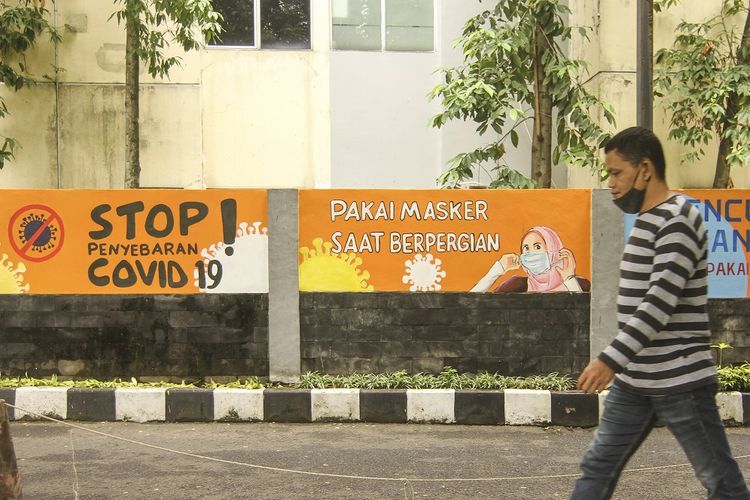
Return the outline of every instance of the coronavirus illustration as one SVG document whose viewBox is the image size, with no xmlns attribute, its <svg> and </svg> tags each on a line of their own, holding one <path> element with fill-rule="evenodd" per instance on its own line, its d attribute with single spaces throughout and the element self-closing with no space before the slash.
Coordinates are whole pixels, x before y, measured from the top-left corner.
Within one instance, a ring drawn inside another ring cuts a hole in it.
<svg viewBox="0 0 750 500">
<path fill-rule="evenodd" d="M 416 254 L 413 259 L 405 261 L 405 273 L 402 279 L 404 284 L 409 284 L 409 291 L 437 291 L 441 289 L 440 283 L 446 276 L 446 271 L 441 269 L 441 260 L 434 258 L 432 254 L 427 254 L 424 256 L 420 254 Z"/>
<path fill-rule="evenodd" d="M 230 246 L 221 241 L 201 250 L 203 258 L 203 266 L 199 266 L 194 270 L 195 286 L 203 292 L 210 293 L 268 293 L 268 229 L 259 222 L 249 223 L 241 222 L 237 230 L 235 240 Z"/>
<path fill-rule="evenodd" d="M 324 242 L 322 238 L 314 238 L 313 243 L 313 248 L 303 247 L 299 249 L 302 259 L 299 268 L 299 287 L 301 291 L 374 291 L 374 286 L 367 284 L 371 274 L 365 270 L 360 270 L 363 260 L 354 253 L 331 253 L 332 243 Z"/>
</svg>

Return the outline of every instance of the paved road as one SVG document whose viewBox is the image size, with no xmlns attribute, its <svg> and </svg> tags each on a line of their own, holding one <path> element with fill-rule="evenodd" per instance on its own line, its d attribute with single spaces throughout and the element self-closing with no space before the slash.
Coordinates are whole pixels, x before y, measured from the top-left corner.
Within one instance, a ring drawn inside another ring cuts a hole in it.
<svg viewBox="0 0 750 500">
<path fill-rule="evenodd" d="M 365 424 L 154 424 L 112 423 L 78 424 L 82 427 L 193 454 L 284 469 L 338 475 L 412 479 L 408 480 L 365 479 L 301 474 L 216 462 L 120 441 L 53 423 L 13 423 L 11 427 L 26 499 L 89 499 L 114 498 L 183 499 L 305 499 L 410 499 L 414 498 L 447 499 L 480 498 L 507 499 L 544 499 L 567 498 L 575 478 L 578 462 L 594 431 L 586 429 L 488 426 Z M 697 499 L 706 497 L 690 468 L 683 466 L 625 473 L 614 498 L 625 499 Z M 657 429 L 630 463 L 629 468 L 661 467 L 684 463 L 686 459 L 666 429 Z M 734 455 L 750 455 L 750 428 L 729 429 Z M 750 457 L 739 460 L 746 477 L 750 477 Z M 447 481 L 451 478 L 496 478 L 488 481 Z M 429 477 L 435 481 L 416 481 Z"/>
</svg>

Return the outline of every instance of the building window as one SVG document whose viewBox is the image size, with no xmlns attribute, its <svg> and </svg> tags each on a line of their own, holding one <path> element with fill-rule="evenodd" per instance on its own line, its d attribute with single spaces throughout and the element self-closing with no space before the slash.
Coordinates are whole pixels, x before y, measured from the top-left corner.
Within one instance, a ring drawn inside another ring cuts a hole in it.
<svg viewBox="0 0 750 500">
<path fill-rule="evenodd" d="M 224 20 L 222 24 L 224 30 L 220 35 L 220 40 L 213 42 L 213 46 L 250 47 L 268 49 L 298 50 L 311 48 L 310 22 L 310 0 L 212 0 L 213 8 L 223 16 Z"/>
<path fill-rule="evenodd" d="M 434 51 L 434 0 L 331 0 L 332 18 L 332 47 L 337 50 L 376 50 L 399 51 Z"/>
</svg>

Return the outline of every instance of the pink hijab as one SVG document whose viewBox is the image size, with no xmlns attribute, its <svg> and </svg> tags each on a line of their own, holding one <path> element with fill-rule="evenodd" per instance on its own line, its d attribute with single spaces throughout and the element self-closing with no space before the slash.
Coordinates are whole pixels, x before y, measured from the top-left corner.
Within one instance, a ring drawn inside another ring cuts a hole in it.
<svg viewBox="0 0 750 500">
<path fill-rule="evenodd" d="M 528 286 L 527 290 L 530 292 L 549 292 L 567 290 L 560 275 L 555 268 L 559 262 L 559 253 L 563 246 L 562 242 L 558 234 L 553 230 L 544 226 L 535 226 L 527 231 L 522 240 L 531 232 L 537 233 L 544 241 L 547 248 L 547 252 L 551 265 L 549 270 L 541 274 L 535 275 L 531 273 L 527 273 L 528 277 Z"/>
</svg>

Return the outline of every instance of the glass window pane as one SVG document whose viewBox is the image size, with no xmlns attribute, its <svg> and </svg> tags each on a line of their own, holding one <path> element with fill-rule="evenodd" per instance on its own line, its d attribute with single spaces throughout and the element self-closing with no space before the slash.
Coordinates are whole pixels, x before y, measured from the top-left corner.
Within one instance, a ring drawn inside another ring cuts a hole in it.
<svg viewBox="0 0 750 500">
<path fill-rule="evenodd" d="M 261 49 L 282 49 L 291 50 L 311 48 L 310 22 L 310 0 L 261 0 Z"/>
<path fill-rule="evenodd" d="M 433 0 L 386 0 L 386 50 L 403 51 L 430 51 L 434 49 L 434 11 Z"/>
<path fill-rule="evenodd" d="M 381 27 L 382 17 L 380 0 L 332 0 L 331 6 L 332 10 L 332 41 L 333 49 L 346 50 L 380 50 L 382 46 L 381 37 Z"/>
<path fill-rule="evenodd" d="M 224 46 L 255 46 L 254 36 L 255 34 L 254 25 L 254 6 L 255 0 L 213 0 L 212 4 L 215 11 L 219 12 L 223 17 L 222 25 L 223 31 L 219 36 L 219 40 L 214 40 L 211 45 Z"/>
</svg>

